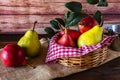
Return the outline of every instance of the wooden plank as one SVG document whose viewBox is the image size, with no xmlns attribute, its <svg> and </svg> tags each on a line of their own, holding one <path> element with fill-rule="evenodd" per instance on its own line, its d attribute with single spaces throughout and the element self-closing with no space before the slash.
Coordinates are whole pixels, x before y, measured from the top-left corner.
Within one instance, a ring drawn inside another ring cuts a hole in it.
<svg viewBox="0 0 120 80">
<path fill-rule="evenodd" d="M 2 6 L 0 6 L 0 14 L 26 14 L 24 15 L 29 14 L 64 14 L 67 10 L 68 9 L 64 7 L 64 3 L 47 3 L 43 2 L 45 3 L 40 3 L 32 4 L 28 5 L 19 3 L 20 4 L 9 5 L 11 4 L 6 4 Z M 83 10 L 86 10 L 88 14 L 92 14 L 95 13 L 96 10 L 100 10 L 103 14 L 120 14 L 120 3 L 109 3 L 109 6 L 107 7 L 97 7 L 97 6 L 84 3 L 82 4 L 83 6 Z"/>
<path fill-rule="evenodd" d="M 49 21 L 55 18 L 61 18 L 64 16 L 62 15 L 0 15 L 0 23 L 3 24 L 11 24 L 12 23 L 17 24 L 15 23 L 20 24 L 24 24 L 28 23 L 31 24 L 35 22 L 33 21 L 38 21 L 38 23 L 45 23 L 43 24 L 49 23 Z"/>
<path fill-rule="evenodd" d="M 27 31 L 27 30 L 32 28 L 33 26 L 34 21 L 38 21 L 38 24 L 37 24 L 35 29 L 37 30 L 39 34 L 44 34 L 45 32 L 44 33 L 44 28 L 47 27 L 51 26 L 49 23 L 49 21 L 53 19 L 58 17 L 61 18 L 64 16 L 62 15 L 1 15 L 0 18 L 0 33 L 10 33 L 8 32 L 17 33 L 15 32 L 20 33 Z M 104 28 L 106 24 L 119 24 L 120 22 L 120 15 L 105 15 L 103 16 L 104 20 Z"/>
<path fill-rule="evenodd" d="M 21 5 L 25 5 L 28 6 L 26 5 L 36 4 L 45 3 L 43 2 L 47 3 L 45 2 L 54 3 L 64 3 L 72 1 L 78 1 L 76 2 L 86 3 L 88 1 L 84 0 L 1 0 L 0 3 L 0 5 L 6 5 L 7 4 L 13 6 L 11 5 L 15 5 L 15 4 L 20 6 Z M 120 1 L 120 0 L 106 0 L 110 3 L 119 3 Z"/>
<path fill-rule="evenodd" d="M 6 25 L 4 24 L 18 24 L 16 25 L 25 24 L 32 24 L 35 22 L 33 21 L 38 21 L 39 24 L 48 24 L 50 20 L 54 19 L 55 18 L 63 18 L 63 15 L 1 15 L 0 18 L 0 24 L 1 24 L 0 26 L 3 27 L 1 26 L 2 24 Z M 106 23 L 110 23 L 111 22 L 115 23 L 115 22 L 119 23 L 120 21 L 120 15 L 103 15 L 103 18 Z M 24 25 L 23 26 L 24 28 Z"/>
<path fill-rule="evenodd" d="M 32 29 L 32 26 L 30 29 L 29 27 L 23 28 L 18 27 L 20 28 L 10 28 L 6 27 L 8 28 L 4 28 L 1 30 L 0 31 L 1 34 L 22 34 L 31 29 Z M 49 24 L 39 24 L 40 26 L 44 26 L 42 27 L 37 27 L 36 26 L 35 31 L 37 31 L 38 34 L 46 34 L 46 32 L 44 30 L 46 26 L 50 26 L 51 28 L 51 25 Z M 103 28 L 105 28 L 110 25 L 115 23 L 107 23 L 109 24 L 105 23 L 103 26 Z M 78 26 L 74 27 L 70 27 L 73 29 L 74 29 Z M 27 24 L 25 25 L 30 25 L 31 26 L 31 24 Z M 10 25 L 9 24 L 9 26 L 10 26 Z"/>
<path fill-rule="evenodd" d="M 37 23 L 35 30 L 36 30 L 40 33 L 39 34 L 45 33 L 44 32 L 43 28 L 46 27 L 52 26 L 49 24 L 49 21 L 57 17 L 57 18 L 61 18 L 64 16 L 60 15 L 55 15 L 57 16 L 53 15 L 0 15 L 0 33 L 11 33 L 9 32 L 14 33 L 21 33 L 26 31 L 32 28 L 33 26 L 34 21 L 38 21 L 38 25 Z"/>
<path fill-rule="evenodd" d="M 1 34 L 22 34 L 31 29 L 27 28 L 27 29 L 24 28 L 20 29 L 8 29 L 0 31 Z M 44 28 L 36 28 L 35 31 L 39 34 L 46 34 L 46 31 L 45 33 Z"/>
</svg>

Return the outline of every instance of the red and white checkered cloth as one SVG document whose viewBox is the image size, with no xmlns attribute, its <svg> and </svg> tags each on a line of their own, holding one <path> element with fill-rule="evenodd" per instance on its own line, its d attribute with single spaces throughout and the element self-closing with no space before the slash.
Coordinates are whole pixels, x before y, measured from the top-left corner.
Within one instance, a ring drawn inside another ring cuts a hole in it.
<svg viewBox="0 0 120 80">
<path fill-rule="evenodd" d="M 91 52 L 107 44 L 109 44 L 116 38 L 115 34 L 114 36 L 108 36 L 104 38 L 101 42 L 96 45 L 88 46 L 83 46 L 79 48 L 67 47 L 61 45 L 57 43 L 58 38 L 60 37 L 60 33 L 58 33 L 54 35 L 51 39 L 49 45 L 48 52 L 46 58 L 46 63 L 56 63 L 56 61 L 58 58 L 73 57 L 79 57 L 89 53 L 90 52 Z"/>
</svg>

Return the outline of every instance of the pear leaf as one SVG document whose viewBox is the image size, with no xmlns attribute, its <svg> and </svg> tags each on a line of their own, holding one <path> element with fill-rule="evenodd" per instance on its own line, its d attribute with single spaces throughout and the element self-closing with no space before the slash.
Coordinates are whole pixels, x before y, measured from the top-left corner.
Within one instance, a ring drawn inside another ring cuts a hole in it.
<svg viewBox="0 0 120 80">
<path fill-rule="evenodd" d="M 97 6 L 102 6 L 107 7 L 108 6 L 108 2 L 105 0 L 100 0 Z"/>
<path fill-rule="evenodd" d="M 65 6 L 67 8 L 73 12 L 80 13 L 82 8 L 82 6 L 80 2 L 71 1 L 71 2 L 66 3 Z"/>
<path fill-rule="evenodd" d="M 51 27 L 47 27 L 43 30 L 49 35 L 47 36 L 52 37 L 55 33 L 55 32 Z"/>
<path fill-rule="evenodd" d="M 102 22 L 102 14 L 99 10 L 97 11 L 96 12 L 93 16 L 98 22 L 100 25 Z"/>
<path fill-rule="evenodd" d="M 66 27 L 73 26 L 77 24 L 82 18 L 82 17 L 81 13 L 70 12 L 69 16 L 66 21 Z"/>
<path fill-rule="evenodd" d="M 55 18 L 55 20 L 56 20 L 64 27 L 65 27 L 65 23 L 63 19 L 59 18 Z"/>
<path fill-rule="evenodd" d="M 87 0 L 88 3 L 94 5 L 98 3 L 100 1 L 98 0 Z"/>
<path fill-rule="evenodd" d="M 54 20 L 51 20 L 50 23 L 54 29 L 55 29 L 59 30 L 60 28 L 58 22 Z"/>
<path fill-rule="evenodd" d="M 67 11 L 64 16 L 65 23 L 67 22 L 67 18 L 68 19 L 70 15 L 70 11 Z"/>
</svg>

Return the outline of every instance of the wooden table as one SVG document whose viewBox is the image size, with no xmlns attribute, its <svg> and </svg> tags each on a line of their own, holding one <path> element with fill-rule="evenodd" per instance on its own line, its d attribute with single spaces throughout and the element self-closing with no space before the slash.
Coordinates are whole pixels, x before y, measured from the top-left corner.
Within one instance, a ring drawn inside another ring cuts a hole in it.
<svg viewBox="0 0 120 80">
<path fill-rule="evenodd" d="M 118 58 L 117 58 L 99 67 L 92 69 L 82 72 L 81 72 L 67 76 L 62 78 L 57 78 L 53 80 L 120 80 L 120 57 Z"/>
<path fill-rule="evenodd" d="M 120 57 L 117 58 L 107 63 L 96 68 L 81 72 L 70 75 L 65 77 L 53 79 L 54 80 L 120 80 Z M 1 35 L 0 36 L 0 47 L 4 47 L 7 43 L 16 43 L 22 35 L 3 35 L 5 36 Z M 44 36 L 39 36 L 42 37 Z"/>
</svg>

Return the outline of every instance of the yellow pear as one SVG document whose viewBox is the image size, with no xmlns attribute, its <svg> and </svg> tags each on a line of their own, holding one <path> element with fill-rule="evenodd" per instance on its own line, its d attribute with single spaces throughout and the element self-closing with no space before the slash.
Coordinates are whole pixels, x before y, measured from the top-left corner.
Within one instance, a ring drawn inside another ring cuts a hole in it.
<svg viewBox="0 0 120 80">
<path fill-rule="evenodd" d="M 80 35 L 77 42 L 78 47 L 80 47 L 86 45 L 94 45 L 98 43 L 102 40 L 103 29 L 98 25 L 95 26 L 86 32 Z"/>
<path fill-rule="evenodd" d="M 20 37 L 22 38 L 18 41 L 18 45 L 23 48 L 26 54 L 26 56 L 31 57 L 32 57 L 36 56 L 40 54 L 40 50 L 41 44 L 39 40 L 38 33 L 34 30 L 35 26 L 35 25 L 37 22 L 38 21 L 34 22 L 34 26 L 32 30 L 29 30 L 25 33 L 23 37 Z"/>
</svg>

